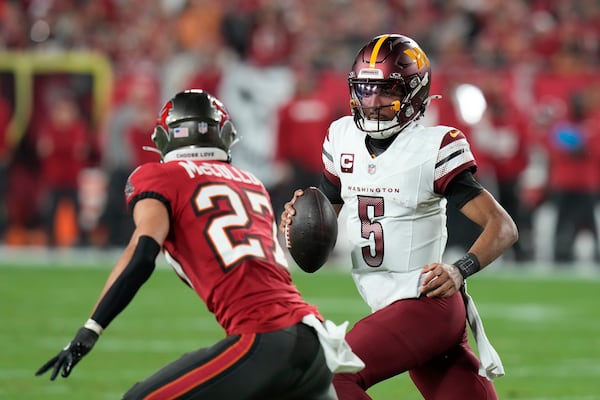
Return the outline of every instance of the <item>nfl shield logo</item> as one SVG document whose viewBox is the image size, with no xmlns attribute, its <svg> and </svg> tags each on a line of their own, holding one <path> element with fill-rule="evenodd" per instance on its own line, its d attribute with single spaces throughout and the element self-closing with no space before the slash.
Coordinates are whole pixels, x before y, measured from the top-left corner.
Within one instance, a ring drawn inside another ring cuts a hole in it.
<svg viewBox="0 0 600 400">
<path fill-rule="evenodd" d="M 376 165 L 372 163 L 368 164 L 368 173 L 372 175 L 373 174 L 376 172 Z"/>
<path fill-rule="evenodd" d="M 201 134 L 206 134 L 208 130 L 208 126 L 206 122 L 199 122 L 198 125 L 198 132 Z"/>
</svg>

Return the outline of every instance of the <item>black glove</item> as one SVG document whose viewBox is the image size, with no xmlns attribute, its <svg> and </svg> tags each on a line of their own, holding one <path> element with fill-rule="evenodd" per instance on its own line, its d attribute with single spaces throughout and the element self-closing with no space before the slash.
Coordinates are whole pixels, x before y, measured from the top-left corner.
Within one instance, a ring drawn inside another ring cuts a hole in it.
<svg viewBox="0 0 600 400">
<path fill-rule="evenodd" d="M 73 368 L 83 357 L 85 355 L 91 351 L 99 336 L 96 332 L 87 328 L 84 327 L 80 328 L 75 337 L 59 354 L 51 359 L 38 370 L 35 375 L 40 376 L 50 369 L 54 369 L 50 378 L 51 380 L 55 380 L 59 372 L 62 369 L 61 375 L 66 378 L 70 373 Z"/>
</svg>

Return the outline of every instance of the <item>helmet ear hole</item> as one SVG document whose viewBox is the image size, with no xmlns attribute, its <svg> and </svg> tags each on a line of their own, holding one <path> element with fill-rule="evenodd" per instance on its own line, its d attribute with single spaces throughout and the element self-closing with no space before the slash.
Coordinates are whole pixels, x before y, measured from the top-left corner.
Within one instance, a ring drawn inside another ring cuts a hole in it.
<svg viewBox="0 0 600 400">
<path fill-rule="evenodd" d="M 232 147 L 239 139 L 235 127 L 231 121 L 227 120 L 223 125 L 221 129 L 221 139 L 226 148 Z"/>
<path fill-rule="evenodd" d="M 168 132 L 166 132 L 162 126 L 158 125 L 157 125 L 154 130 L 152 134 L 151 138 L 157 149 L 161 151 L 161 153 L 163 153 L 169 141 L 169 136 Z"/>
</svg>

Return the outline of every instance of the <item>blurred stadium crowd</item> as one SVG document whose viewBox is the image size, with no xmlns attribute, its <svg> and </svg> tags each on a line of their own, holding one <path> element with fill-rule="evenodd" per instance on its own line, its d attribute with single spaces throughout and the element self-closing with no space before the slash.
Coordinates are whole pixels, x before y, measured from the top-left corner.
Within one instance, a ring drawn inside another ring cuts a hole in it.
<svg viewBox="0 0 600 400">
<path fill-rule="evenodd" d="M 1 232 L 5 245 L 79 246 L 122 246 L 131 232 L 122 194 L 127 176 L 138 164 L 158 160 L 158 155 L 141 149 L 149 145 L 156 112 L 173 93 L 186 87 L 202 88 L 220 97 L 228 105 L 243 140 L 234 149 L 234 163 L 253 171 L 267 185 L 277 211 L 295 188 L 317 184 L 320 174 L 320 144 L 330 121 L 349 112 L 346 78 L 357 50 L 374 35 L 391 32 L 406 34 L 416 40 L 426 52 L 433 66 L 432 93 L 444 96 L 432 103 L 425 116 L 427 122 L 459 127 L 468 136 L 480 165 L 478 176 L 512 215 L 521 230 L 521 239 L 512 256 L 517 262 L 539 258 L 536 216 L 543 207 L 552 207 L 551 259 L 564 264 L 576 259 L 575 241 L 582 231 L 593 237 L 592 259 L 600 261 L 595 213 L 600 185 L 600 1 L 592 0 L 156 0 L 4 0 L 0 2 L 0 176 L 2 207 Z M 33 73 L 31 94 L 18 91 L 18 69 L 8 61 L 17 54 L 41 54 L 59 59 L 58 67 L 43 69 L 44 58 L 34 58 L 41 72 Z M 467 246 L 475 231 L 454 209 L 449 212 L 450 246 Z M 91 68 L 73 66 L 67 54 L 99 54 L 109 62 L 111 79 L 97 77 Z M 13 118 L 23 95 L 31 110 L 21 133 L 14 129 Z M 109 100 L 104 108 L 93 101 L 98 90 L 108 90 Z"/>
</svg>

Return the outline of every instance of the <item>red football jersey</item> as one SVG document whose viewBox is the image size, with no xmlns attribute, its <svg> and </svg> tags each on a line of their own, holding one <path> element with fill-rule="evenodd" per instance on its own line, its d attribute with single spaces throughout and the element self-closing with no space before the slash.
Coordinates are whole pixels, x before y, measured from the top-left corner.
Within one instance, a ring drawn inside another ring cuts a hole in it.
<svg viewBox="0 0 600 400">
<path fill-rule="evenodd" d="M 158 199 L 164 203 L 169 213 L 171 226 L 163 248 L 165 256 L 182 280 L 194 289 L 228 334 L 237 334 L 272 331 L 295 324 L 308 314 L 320 316 L 316 307 L 306 303 L 291 280 L 285 255 L 277 240 L 275 223 L 269 196 L 262 183 L 253 175 L 221 161 L 208 161 L 175 160 L 163 163 L 148 163 L 137 168 L 129 178 L 125 192 L 128 205 L 132 210 L 137 201 L 146 198 Z"/>
</svg>

